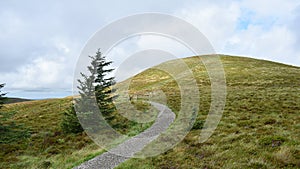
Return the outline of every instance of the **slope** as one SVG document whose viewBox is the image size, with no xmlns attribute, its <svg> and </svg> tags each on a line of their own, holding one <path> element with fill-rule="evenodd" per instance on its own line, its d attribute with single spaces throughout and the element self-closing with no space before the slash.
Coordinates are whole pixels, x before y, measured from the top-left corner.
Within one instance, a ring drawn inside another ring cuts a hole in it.
<svg viewBox="0 0 300 169">
<path fill-rule="evenodd" d="M 193 72 L 201 94 L 200 103 L 200 110 L 193 128 L 183 141 L 167 152 L 156 157 L 144 159 L 132 159 L 120 165 L 119 168 L 212 168 L 278 168 L 282 167 L 293 168 L 300 167 L 300 88 L 299 84 L 300 80 L 300 68 L 273 62 L 242 57 L 236 57 L 221 55 L 221 60 L 223 64 L 226 77 L 227 93 L 226 106 L 221 120 L 217 128 L 211 138 L 203 143 L 197 142 L 210 105 L 210 83 L 209 78 L 204 66 L 199 60 L 201 57 L 191 57 L 183 59 Z M 131 79 L 130 91 L 132 95 L 142 95 L 146 92 L 159 90 L 163 91 L 167 99 L 167 105 L 175 112 L 180 111 L 180 90 L 175 80 L 166 73 L 154 68 L 142 72 Z M 176 66 L 174 61 L 170 61 L 162 64 L 170 64 Z"/>
<path fill-rule="evenodd" d="M 221 121 L 211 138 L 202 144 L 198 142 L 199 136 L 208 111 L 210 106 L 210 81 L 204 65 L 199 62 L 200 57 L 194 57 L 184 58 L 185 62 L 192 71 L 198 85 L 200 94 L 200 110 L 193 128 L 183 141 L 170 150 L 158 156 L 144 159 L 131 159 L 122 164 L 118 168 L 217 168 L 300 168 L 300 85 L 300 68 L 273 62 L 248 58 L 221 55 L 221 60 L 223 64 L 227 83 L 227 93 L 226 106 Z M 43 100 L 11 104 L 6 105 L 1 111 L 1 124 L 11 127 L 10 140 L 3 138 L 1 143 L 0 168 L 68 168 L 73 167 L 103 152 L 103 150 L 96 145 L 84 134 L 75 135 L 62 133 L 59 125 L 64 110 L 68 108 L 71 102 L 71 98 Z M 162 101 L 176 113 L 180 111 L 180 89 L 175 80 L 165 72 L 152 68 L 145 71 L 131 78 L 129 90 L 130 95 L 147 100 L 148 93 L 158 93 L 157 102 Z M 136 135 L 138 131 L 143 131 L 135 123 L 122 119 L 122 125 L 118 125 L 119 116 L 115 126 L 127 127 L 133 125 L 135 130 L 131 130 L 132 135 Z M 172 65 L 174 61 L 162 63 Z"/>
</svg>

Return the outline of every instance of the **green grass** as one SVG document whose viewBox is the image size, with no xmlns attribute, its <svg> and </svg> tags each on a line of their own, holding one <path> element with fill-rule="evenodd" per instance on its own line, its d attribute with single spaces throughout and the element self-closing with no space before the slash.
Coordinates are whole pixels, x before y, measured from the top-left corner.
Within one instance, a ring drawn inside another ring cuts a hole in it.
<svg viewBox="0 0 300 169">
<path fill-rule="evenodd" d="M 200 110 L 193 128 L 183 141 L 178 144 L 172 149 L 158 156 L 144 159 L 131 159 L 121 164 L 118 168 L 122 169 L 131 168 L 151 169 L 170 168 L 250 168 L 300 168 L 300 85 L 300 68 L 272 62 L 242 57 L 220 56 L 225 70 L 227 85 L 227 93 L 226 106 L 221 120 L 213 135 L 204 143 L 197 142 L 210 105 L 210 82 L 204 65 L 199 62 L 198 57 L 192 57 L 184 59 L 188 66 L 192 69 L 200 91 Z M 71 168 L 103 152 L 103 150 L 93 143 L 84 133 L 76 135 L 63 133 L 60 128 L 60 123 L 64 110 L 68 108 L 71 103 L 72 98 L 57 99 L 25 102 L 6 105 L 1 111 L 1 124 L 5 124 L 10 140 L 6 142 L 1 142 L 0 161 L 0 168 Z M 129 95 L 135 95 L 139 98 L 146 98 L 147 93 L 151 92 L 158 93 L 155 97 L 158 102 L 165 103 L 178 115 L 180 108 L 180 91 L 177 83 L 165 72 L 153 69 L 149 69 L 132 78 Z M 110 123 L 121 133 L 132 136 L 137 134 L 151 125 L 151 122 L 143 125 L 128 120 L 115 113 L 115 120 Z M 147 103 L 138 101 L 134 103 L 136 108 L 142 111 L 151 108 Z M 174 64 L 174 60 L 162 64 Z M 1 139 L 7 141 L 7 138 Z"/>
<path fill-rule="evenodd" d="M 300 168 L 300 88 L 299 84 L 300 80 L 300 68 L 272 62 L 242 57 L 220 56 L 225 70 L 227 85 L 227 95 L 226 106 L 221 120 L 217 128 L 211 138 L 202 144 L 198 142 L 200 132 L 210 106 L 210 83 L 204 65 L 200 64 L 197 57 L 192 57 L 183 59 L 193 71 L 198 84 L 201 95 L 200 102 L 200 110 L 195 124 L 193 128 L 183 141 L 170 150 L 158 156 L 144 159 L 132 159 L 127 161 L 119 166 L 120 169 L 133 168 L 144 168 L 148 169 L 159 168 Z M 180 103 L 179 89 L 174 80 L 164 72 L 153 69 L 149 69 L 132 78 L 131 93 L 137 93 L 135 92 L 145 93 L 151 90 L 163 90 L 167 98 L 167 104 L 174 112 L 178 112 Z M 163 64 L 172 64 L 172 60 Z"/>
<path fill-rule="evenodd" d="M 0 110 L 0 129 L 1 133 L 0 138 L 0 144 L 1 148 L 0 157 L 0 168 L 42 168 L 47 168 L 62 169 L 74 167 L 104 152 L 104 150 L 93 142 L 85 133 L 75 134 L 67 134 L 63 132 L 60 125 L 63 116 L 63 112 L 70 107 L 73 98 L 64 98 L 62 99 L 51 99 L 47 100 L 31 101 L 20 103 L 6 104 L 4 108 Z M 113 127 L 121 133 L 131 136 L 138 134 L 153 124 L 151 123 L 147 123 L 142 125 L 128 120 L 115 112 L 113 114 L 114 120 L 110 122 Z M 134 103 L 138 110 L 145 111 L 150 105 L 140 101 L 139 101 Z"/>
<path fill-rule="evenodd" d="M 0 119 L 1 125 L 7 130 L 1 130 L 0 144 L 1 148 L 0 155 L 0 168 L 69 168 L 79 163 L 84 159 L 92 158 L 94 156 L 104 151 L 93 143 L 84 133 L 76 135 L 72 134 L 66 134 L 61 131 L 60 124 L 63 115 L 63 111 L 69 107 L 71 103 L 72 98 L 66 98 L 64 99 L 55 99 L 9 104 L 4 107 L 1 111 Z"/>
<path fill-rule="evenodd" d="M 108 124 L 121 134 L 129 136 L 134 136 L 140 133 L 152 125 L 154 121 L 146 123 L 138 123 L 134 121 L 132 121 L 124 117 L 116 111 L 111 114 L 108 120 L 107 118 L 107 120 Z M 120 104 L 120 107 L 121 111 L 125 111 L 124 110 L 133 114 L 136 113 L 136 115 L 138 110 L 144 114 L 149 115 L 156 114 L 157 112 L 150 104 L 141 100 L 135 100 L 137 101 L 132 101 L 131 104 L 134 105 L 132 110 L 125 104 Z M 153 113 L 146 113 L 150 111 Z"/>
</svg>

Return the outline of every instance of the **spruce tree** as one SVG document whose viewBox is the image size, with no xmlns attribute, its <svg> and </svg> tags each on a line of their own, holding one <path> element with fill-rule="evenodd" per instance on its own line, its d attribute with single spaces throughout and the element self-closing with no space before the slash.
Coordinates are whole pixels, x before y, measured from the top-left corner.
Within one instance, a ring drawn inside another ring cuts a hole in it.
<svg viewBox="0 0 300 169">
<path fill-rule="evenodd" d="M 88 71 L 87 75 L 81 72 L 81 79 L 77 80 L 79 84 L 77 87 L 78 88 L 80 97 L 75 98 L 76 105 L 75 103 L 76 112 L 72 104 L 71 109 L 64 112 L 64 118 L 61 125 L 63 130 L 68 133 L 77 133 L 83 131 L 81 124 L 83 124 L 86 130 L 93 132 L 99 129 L 99 125 L 103 123 L 96 109 L 99 109 L 101 114 L 107 119 L 115 109 L 112 103 L 111 91 L 112 93 L 111 85 L 115 84 L 113 76 L 106 78 L 106 76 L 115 69 L 106 69 L 112 62 L 106 60 L 105 55 L 104 57 L 98 48 L 95 56 L 89 56 L 91 62 L 89 66 L 87 66 Z M 96 99 L 96 106 L 94 104 Z M 79 117 L 80 123 L 77 117 Z"/>
<path fill-rule="evenodd" d="M 107 69 L 108 66 L 112 64 L 112 61 L 106 61 L 106 57 L 102 55 L 102 54 L 98 48 L 98 50 L 95 56 L 89 56 L 91 59 L 91 65 L 87 66 L 88 70 L 89 75 L 88 75 L 81 73 L 83 80 L 78 79 L 79 85 L 77 88 L 79 89 L 80 99 L 76 100 L 81 103 L 78 105 L 82 107 L 88 106 L 87 104 L 91 103 L 90 99 L 96 99 L 98 107 L 100 111 L 104 116 L 108 116 L 113 112 L 115 111 L 115 108 L 112 103 L 112 98 L 113 100 L 112 93 L 114 92 L 111 87 L 111 86 L 115 84 L 114 77 L 107 77 L 108 74 L 114 70 L 115 69 Z"/>
<path fill-rule="evenodd" d="M 107 67 L 112 64 L 112 61 L 106 61 L 106 57 L 102 55 L 102 53 L 98 49 L 95 56 L 93 62 L 94 60 L 97 64 L 96 71 L 96 76 L 95 83 L 96 81 L 95 92 L 96 98 L 100 112 L 104 115 L 102 116 L 108 117 L 112 114 L 111 113 L 115 111 L 115 108 L 112 103 L 113 99 L 112 93 L 113 93 L 111 86 L 115 84 L 114 77 L 108 77 L 106 76 L 114 70 L 115 69 L 108 69 Z"/>
<path fill-rule="evenodd" d="M 87 75 L 81 72 L 81 79 L 77 80 L 79 84 L 77 87 L 79 91 L 80 97 L 75 99 L 76 104 L 76 111 L 81 123 L 84 127 L 85 130 L 89 133 L 93 133 L 98 131 L 100 127 L 106 123 L 103 120 L 102 116 L 106 119 L 109 119 L 111 113 L 115 111 L 112 101 L 113 97 L 111 95 L 112 91 L 111 87 L 115 82 L 113 77 L 107 77 L 108 73 L 109 73 L 115 69 L 106 69 L 112 62 L 106 60 L 105 56 L 103 56 L 99 49 L 94 56 L 88 56 L 91 60 L 90 65 L 87 67 L 88 71 Z M 102 115 L 99 114 L 98 115 L 99 110 Z"/>
<path fill-rule="evenodd" d="M 6 85 L 4 84 L 0 84 L 0 110 L 3 106 L 4 102 L 7 98 L 5 97 L 6 93 L 2 93 L 1 91 L 1 87 L 2 88 Z"/>
</svg>

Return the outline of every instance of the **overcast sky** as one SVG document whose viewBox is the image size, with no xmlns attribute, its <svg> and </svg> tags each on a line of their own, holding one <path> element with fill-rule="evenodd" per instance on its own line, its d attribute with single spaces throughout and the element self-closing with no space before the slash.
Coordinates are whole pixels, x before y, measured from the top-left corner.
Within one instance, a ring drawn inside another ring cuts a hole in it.
<svg viewBox="0 0 300 169">
<path fill-rule="evenodd" d="M 10 97 L 21 97 L 38 99 L 43 98 L 62 97 L 71 95 L 74 69 L 81 50 L 92 35 L 104 26 L 120 18 L 134 14 L 148 12 L 159 12 L 176 16 L 189 22 L 198 28 L 209 40 L 217 53 L 247 56 L 300 66 L 300 0 L 261 0 L 211 1 L 154 0 L 144 1 L 137 0 L 127 1 L 97 1 L 78 1 L 72 0 L 68 1 L 8 0 L 0 0 L 0 83 L 6 83 L 5 89 Z M 144 46 L 156 44 L 155 37 L 142 37 L 134 41 L 142 50 Z M 112 55 L 125 55 L 129 41 L 112 50 Z"/>
</svg>

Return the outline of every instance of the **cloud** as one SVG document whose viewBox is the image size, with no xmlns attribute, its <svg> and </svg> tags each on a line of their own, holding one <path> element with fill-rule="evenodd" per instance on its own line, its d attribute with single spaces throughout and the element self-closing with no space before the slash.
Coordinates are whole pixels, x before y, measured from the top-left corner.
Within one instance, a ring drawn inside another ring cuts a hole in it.
<svg viewBox="0 0 300 169">
<path fill-rule="evenodd" d="M 299 1 L 295 0 L 274 0 L 270 1 L 252 0 L 244 0 L 240 1 L 240 6 L 244 9 L 254 11 L 257 17 L 253 19 L 257 19 L 260 20 L 261 18 L 273 16 L 274 17 L 279 17 L 286 18 L 287 20 L 286 16 L 289 16 L 291 11 L 298 5 L 300 4 Z"/>
<path fill-rule="evenodd" d="M 148 68 L 150 68 L 161 63 L 172 59 L 176 59 L 176 57 L 170 53 L 163 50 L 155 49 L 146 49 L 144 50 L 139 50 L 138 52 L 134 53 L 124 60 L 119 66 L 115 73 L 116 80 L 120 82 L 135 75 Z"/>
<path fill-rule="evenodd" d="M 193 52 L 191 51 L 185 46 L 181 42 L 171 38 L 172 37 L 168 37 L 161 35 L 157 35 L 153 34 L 155 35 L 146 35 L 140 36 L 136 43 L 139 50 L 154 49 L 158 49 L 163 50 L 172 54 L 176 57 L 181 58 L 179 57 L 184 57 L 193 55 Z"/>
<path fill-rule="evenodd" d="M 17 71 L 10 73 L 5 73 L 1 75 L 1 80 L 6 82 L 10 89 L 28 89 L 45 88 L 49 88 L 54 87 L 58 88 L 67 87 L 64 85 L 69 84 L 70 86 L 70 82 L 66 81 L 68 77 L 66 73 L 65 61 L 61 58 L 53 59 L 48 59 L 45 57 L 40 57 L 33 60 L 32 63 L 23 66 L 17 69 Z"/>
<path fill-rule="evenodd" d="M 76 61 L 77 53 L 72 49 L 77 47 L 81 45 L 56 37 L 43 42 L 50 47 L 44 49 L 44 51 L 39 51 L 39 50 L 32 52 L 32 57 L 28 59 L 24 64 L 21 57 L 17 65 L 12 62 L 8 65 L 11 69 L 10 71 L 5 71 L 7 70 L 1 72 L 0 81 L 1 82 L 6 84 L 5 90 L 9 92 L 9 96 L 21 97 L 34 98 L 46 98 L 62 96 L 61 92 L 68 95 L 71 95 L 70 88 L 71 90 L 73 79 L 73 73 Z"/>
<path fill-rule="evenodd" d="M 295 10 L 292 11 L 293 17 L 291 17 L 289 27 L 294 34 L 297 40 L 296 44 L 294 46 L 295 48 L 299 48 L 300 40 L 300 33 L 299 29 L 300 25 L 300 5 L 298 5 Z"/>
<path fill-rule="evenodd" d="M 54 90 L 61 88 L 65 91 L 70 89 L 73 81 L 72 77 L 77 58 L 85 43 L 93 33 L 102 27 L 118 18 L 142 12 L 161 12 L 175 15 L 186 20 L 196 26 L 211 42 L 217 52 L 235 55 L 243 55 L 272 60 L 300 66 L 300 51 L 299 47 L 300 39 L 300 2 L 296 0 L 279 0 L 269 1 L 249 0 L 227 1 L 182 1 L 178 0 L 174 1 L 165 0 L 161 1 L 149 1 L 145 2 L 134 0 L 129 3 L 124 1 L 98 1 L 94 0 L 84 3 L 77 1 L 37 1 L 29 0 L 25 2 L 13 0 L 10 1 L 0 1 L 0 83 L 7 82 L 6 89 L 16 90 L 20 89 L 45 91 L 49 89 Z M 179 56 L 185 56 L 189 55 L 182 46 L 159 37 L 149 37 L 143 36 L 135 39 L 125 45 L 117 46 L 112 57 L 116 67 L 122 63 L 127 57 L 141 50 L 152 48 L 162 49 Z M 26 95 L 35 96 L 27 91 Z"/>
<path fill-rule="evenodd" d="M 94 0 L 84 3 L 74 0 L 61 1 L 55 0 L 42 2 L 33 0 L 23 1 L 12 0 L 10 1 L 0 1 L 0 65 L 1 83 L 7 82 L 6 89 L 12 89 L 18 87 L 30 88 L 37 87 L 46 86 L 50 87 L 54 90 L 56 88 L 55 83 L 65 88 L 71 88 L 72 78 L 69 82 L 62 84 L 58 78 L 52 77 L 53 75 L 70 77 L 73 76 L 73 69 L 82 48 L 91 35 L 106 24 L 110 23 L 114 20 L 134 13 L 138 13 L 146 11 L 168 11 L 181 6 L 182 2 L 178 0 L 176 3 L 158 2 L 143 2 L 135 0 L 129 3 L 124 1 L 100 1 Z M 58 69 L 63 71 L 59 74 L 54 70 L 49 71 L 48 64 L 53 66 L 53 69 Z M 36 73 L 41 71 L 50 79 L 45 79 Z M 20 80 L 19 85 L 15 82 Z M 23 78 L 28 76 L 28 79 Z M 42 65 L 46 68 L 41 67 Z"/>
<path fill-rule="evenodd" d="M 216 50 L 220 50 L 223 47 L 224 43 L 222 40 L 227 39 L 233 35 L 234 35 L 236 26 L 240 13 L 239 7 L 237 3 L 213 3 L 202 2 L 189 6 L 174 13 L 178 16 L 186 20 L 198 28 L 211 42 Z"/>
<path fill-rule="evenodd" d="M 294 34 L 290 30 L 285 27 L 281 27 L 277 26 L 273 27 L 268 31 L 264 31 L 262 27 L 258 26 L 250 26 L 247 30 L 239 32 L 235 35 L 233 37 L 229 38 L 225 45 L 227 45 L 224 50 L 224 53 L 234 53 L 238 55 L 246 55 L 254 57 L 276 61 L 291 64 L 300 64 L 299 59 L 299 50 L 296 50 L 293 46 L 296 41 Z"/>
<path fill-rule="evenodd" d="M 185 57 L 186 56 L 192 56 L 193 52 L 191 51 L 185 46 L 178 41 L 168 37 L 161 35 L 157 34 L 146 34 L 137 36 L 127 39 L 116 46 L 107 54 L 108 61 L 109 60 L 115 61 L 112 66 L 112 68 L 117 68 L 114 72 L 117 81 L 121 81 L 132 76 L 137 74 L 141 71 L 168 60 Z"/>
<path fill-rule="evenodd" d="M 235 55 L 243 55 L 266 59 L 296 65 L 300 65 L 300 49 L 294 46 L 300 42 L 297 39 L 300 31 L 295 29 L 291 29 L 289 25 L 293 22 L 291 18 L 297 18 L 299 11 L 295 12 L 296 7 L 297 9 L 298 1 L 291 1 L 277 0 L 269 4 L 269 1 L 248 1 L 235 1 L 220 3 L 209 3 L 205 2 L 192 5 L 178 11 L 175 14 L 185 19 L 197 27 L 210 41 L 218 53 L 223 53 Z"/>
</svg>

